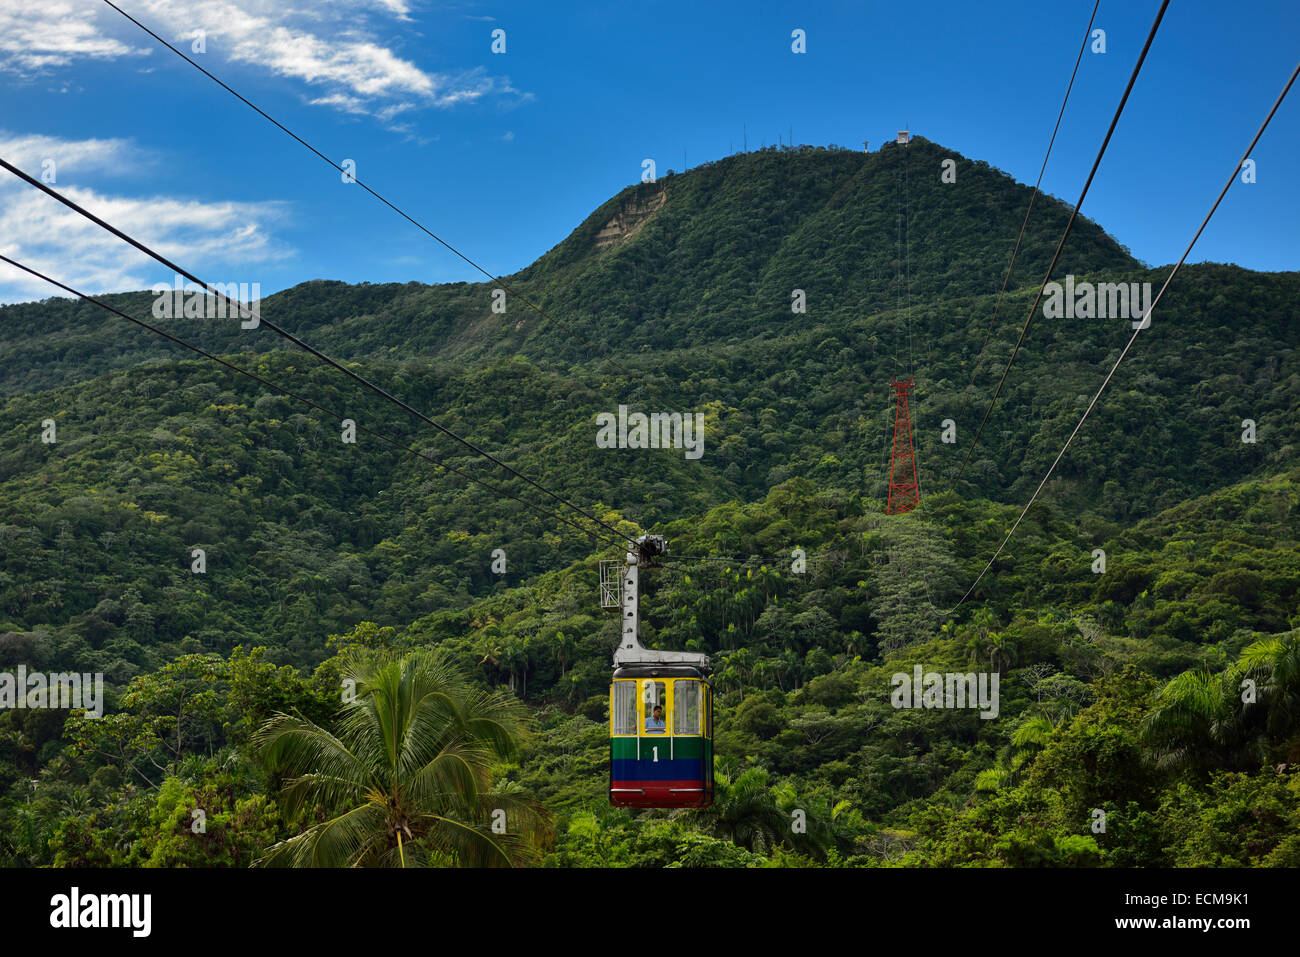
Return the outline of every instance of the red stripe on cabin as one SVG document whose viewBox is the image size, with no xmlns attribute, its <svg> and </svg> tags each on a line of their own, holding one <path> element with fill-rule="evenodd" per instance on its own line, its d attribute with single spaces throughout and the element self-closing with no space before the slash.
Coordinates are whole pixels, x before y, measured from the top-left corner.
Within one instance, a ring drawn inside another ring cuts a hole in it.
<svg viewBox="0 0 1300 957">
<path fill-rule="evenodd" d="M 611 781 L 610 798 L 611 802 L 619 805 L 661 807 L 688 807 L 699 806 L 712 798 L 712 788 L 706 789 L 703 781 L 697 779 L 674 781 Z"/>
</svg>

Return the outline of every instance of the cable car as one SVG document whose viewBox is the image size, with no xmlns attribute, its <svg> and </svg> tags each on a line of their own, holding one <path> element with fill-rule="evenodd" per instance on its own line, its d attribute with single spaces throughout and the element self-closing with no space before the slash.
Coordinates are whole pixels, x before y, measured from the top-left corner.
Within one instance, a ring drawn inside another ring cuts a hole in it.
<svg viewBox="0 0 1300 957">
<path fill-rule="evenodd" d="M 701 653 L 646 649 L 639 641 L 639 568 L 653 565 L 654 556 L 667 553 L 667 542 L 662 536 L 642 535 L 626 555 L 626 563 L 601 562 L 602 607 L 622 609 L 622 634 L 614 657 L 610 696 L 610 761 L 609 800 L 615 806 L 668 808 L 707 807 L 713 803 L 714 785 L 712 734 L 713 712 L 710 659 Z"/>
<path fill-rule="evenodd" d="M 630 664 L 615 669 L 610 692 L 610 803 L 617 806 L 675 808 L 708 806 L 713 802 L 712 688 L 703 669 L 690 665 Z"/>
</svg>

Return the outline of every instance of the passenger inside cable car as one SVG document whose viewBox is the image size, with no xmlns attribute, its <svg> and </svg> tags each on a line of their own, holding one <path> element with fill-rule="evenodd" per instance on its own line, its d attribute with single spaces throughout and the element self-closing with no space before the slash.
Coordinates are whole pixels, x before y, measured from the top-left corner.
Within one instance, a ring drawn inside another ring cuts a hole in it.
<svg viewBox="0 0 1300 957">
<path fill-rule="evenodd" d="M 663 710 L 661 706 L 655 705 L 652 710 L 651 714 L 646 721 L 646 729 L 647 733 L 663 733 L 665 729 L 665 724 L 663 718 Z"/>
</svg>

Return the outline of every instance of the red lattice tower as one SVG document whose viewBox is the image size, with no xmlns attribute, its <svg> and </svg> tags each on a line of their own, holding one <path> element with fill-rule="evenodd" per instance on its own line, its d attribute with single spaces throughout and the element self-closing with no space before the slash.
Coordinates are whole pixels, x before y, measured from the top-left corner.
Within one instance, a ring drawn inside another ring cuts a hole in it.
<svg viewBox="0 0 1300 957">
<path fill-rule="evenodd" d="M 909 407 L 909 394 L 914 382 L 912 378 L 901 380 L 891 378 L 891 387 L 896 391 L 896 407 L 886 514 L 898 514 L 907 512 L 916 507 L 920 500 Z"/>
</svg>

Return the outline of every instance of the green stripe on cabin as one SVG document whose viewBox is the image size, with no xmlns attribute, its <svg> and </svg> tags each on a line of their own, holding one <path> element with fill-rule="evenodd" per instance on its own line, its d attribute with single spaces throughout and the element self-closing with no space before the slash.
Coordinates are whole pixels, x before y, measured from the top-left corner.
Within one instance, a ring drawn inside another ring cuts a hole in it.
<svg viewBox="0 0 1300 957">
<path fill-rule="evenodd" d="M 676 759 L 698 759 L 702 756 L 711 759 L 712 753 L 712 742 L 698 736 L 690 737 L 681 737 L 665 735 L 648 735 L 642 737 L 641 758 L 648 761 L 651 757 L 650 747 L 659 746 L 661 760 L 670 757 L 669 739 L 671 738 L 671 758 Z M 612 758 L 617 759 L 637 759 L 637 737 L 612 737 Z"/>
</svg>

